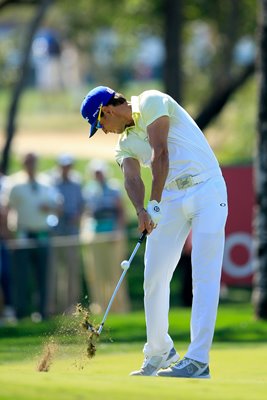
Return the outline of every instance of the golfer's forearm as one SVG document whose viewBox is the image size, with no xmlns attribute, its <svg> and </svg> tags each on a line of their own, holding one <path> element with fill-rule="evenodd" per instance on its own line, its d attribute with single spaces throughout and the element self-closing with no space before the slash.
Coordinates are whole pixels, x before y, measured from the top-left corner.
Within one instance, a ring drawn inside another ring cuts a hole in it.
<svg viewBox="0 0 267 400">
<path fill-rule="evenodd" d="M 161 200 L 162 192 L 168 175 L 169 167 L 169 162 L 168 153 L 169 152 L 166 151 L 162 152 L 158 155 L 154 155 L 151 163 L 152 171 L 152 186 L 150 200 L 157 200 L 159 203 Z"/>
<path fill-rule="evenodd" d="M 135 176 L 137 177 L 125 178 L 124 184 L 129 198 L 134 206 L 136 210 L 136 212 L 139 212 L 144 206 L 145 189 L 144 184 L 141 178 L 142 177 Z"/>
</svg>

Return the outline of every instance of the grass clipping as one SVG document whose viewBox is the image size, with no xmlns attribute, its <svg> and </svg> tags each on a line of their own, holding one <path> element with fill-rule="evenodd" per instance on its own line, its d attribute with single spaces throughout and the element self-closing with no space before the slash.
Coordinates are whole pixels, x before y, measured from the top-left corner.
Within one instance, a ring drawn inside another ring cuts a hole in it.
<svg viewBox="0 0 267 400">
<path fill-rule="evenodd" d="M 75 310 L 76 315 L 81 317 L 81 321 L 80 325 L 82 329 L 86 334 L 87 353 L 87 357 L 92 359 L 95 355 L 97 347 L 96 346 L 99 339 L 99 334 L 98 332 L 99 326 L 94 325 L 94 324 L 90 319 L 90 315 L 89 311 L 85 310 L 80 303 L 76 307 L 76 312 Z"/>
<path fill-rule="evenodd" d="M 54 359 L 54 357 L 58 349 L 58 345 L 55 343 L 53 339 L 49 339 L 48 344 L 47 342 L 44 346 L 42 355 L 40 360 L 37 365 L 37 371 L 42 372 L 48 372 Z"/>
<path fill-rule="evenodd" d="M 81 304 L 77 304 L 74 313 L 70 316 L 65 316 L 63 321 L 58 328 L 56 334 L 50 337 L 44 345 L 42 353 L 40 359 L 37 364 L 37 371 L 42 372 L 48 372 L 51 366 L 58 351 L 59 347 L 59 341 L 63 338 L 74 338 L 78 341 L 85 339 L 86 347 L 86 358 L 92 359 L 95 356 L 97 348 L 97 344 L 99 340 L 99 334 L 98 332 L 99 326 L 96 325 L 91 321 L 90 312 L 84 308 Z M 57 341 L 53 338 L 58 335 L 58 339 Z"/>
</svg>

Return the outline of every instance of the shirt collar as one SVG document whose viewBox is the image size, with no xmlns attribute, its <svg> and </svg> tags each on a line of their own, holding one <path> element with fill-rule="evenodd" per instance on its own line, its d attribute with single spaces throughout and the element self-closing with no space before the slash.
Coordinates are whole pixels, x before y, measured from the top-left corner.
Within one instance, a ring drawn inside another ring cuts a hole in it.
<svg viewBox="0 0 267 400">
<path fill-rule="evenodd" d="M 132 96 L 131 99 L 132 116 L 135 126 L 136 126 L 140 115 L 139 100 L 138 96 Z M 125 129 L 124 133 L 127 135 L 128 135 L 128 131 L 132 129 L 134 127 L 132 126 L 126 128 Z"/>
<path fill-rule="evenodd" d="M 132 96 L 131 99 L 132 113 L 132 117 L 134 121 L 135 125 L 136 125 L 139 118 L 140 114 L 139 100 L 138 96 Z"/>
</svg>

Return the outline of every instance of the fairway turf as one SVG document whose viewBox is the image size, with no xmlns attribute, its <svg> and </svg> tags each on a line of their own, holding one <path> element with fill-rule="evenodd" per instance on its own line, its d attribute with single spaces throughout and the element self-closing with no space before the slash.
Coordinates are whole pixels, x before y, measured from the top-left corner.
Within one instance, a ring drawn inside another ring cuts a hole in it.
<svg viewBox="0 0 267 400">
<path fill-rule="evenodd" d="M 34 348 L 19 346 L 19 341 L 15 342 L 1 351 L 0 374 L 0 400 L 10 399 L 24 400 L 51 399 L 63 400 L 74 399 L 104 399 L 129 400 L 139 398 L 143 399 L 228 400 L 260 400 L 266 399 L 267 387 L 267 344 L 215 344 L 211 352 L 211 380 L 203 380 L 150 377 L 130 377 L 129 373 L 140 366 L 143 360 L 142 344 L 101 344 L 95 358 L 88 360 L 82 356 L 83 349 L 77 345 L 63 346 L 56 355 L 49 372 L 37 372 L 36 367 L 41 348 Z M 176 346 L 182 357 L 186 349 L 185 344 L 181 347 L 177 342 Z M 12 358 L 7 356 L 13 348 Z"/>
</svg>

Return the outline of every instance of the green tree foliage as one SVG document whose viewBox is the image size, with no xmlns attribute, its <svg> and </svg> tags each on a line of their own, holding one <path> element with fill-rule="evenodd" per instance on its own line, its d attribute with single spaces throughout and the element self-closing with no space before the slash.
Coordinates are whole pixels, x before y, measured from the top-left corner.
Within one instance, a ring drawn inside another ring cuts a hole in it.
<svg viewBox="0 0 267 400">
<path fill-rule="evenodd" d="M 145 35 L 156 35 L 164 39 L 166 32 L 166 6 L 171 7 L 173 3 L 179 3 L 182 8 L 182 27 L 177 27 L 177 36 L 181 33 L 182 42 L 181 55 L 179 59 L 179 66 L 183 71 L 183 80 L 186 89 L 187 82 L 191 82 L 197 71 L 190 60 L 185 60 L 184 50 L 187 44 L 192 38 L 192 32 L 190 26 L 197 21 L 208 24 L 211 30 L 214 49 L 214 59 L 209 65 L 209 69 L 204 71 L 201 77 L 203 81 L 209 79 L 211 87 L 231 71 L 232 58 L 232 49 L 235 41 L 245 35 L 254 35 L 256 26 L 256 15 L 257 3 L 250 0 L 219 0 L 215 1 L 193 0 L 170 2 L 163 0 L 81 0 L 75 2 L 67 0 L 54 0 L 45 21 L 44 25 L 58 31 L 62 38 L 66 38 L 77 46 L 84 54 L 83 61 L 85 70 L 92 61 L 91 55 L 95 45 L 95 36 L 100 30 L 105 29 L 108 36 L 115 32 L 117 36 L 116 46 L 114 46 L 110 68 L 110 75 L 117 74 L 117 81 L 119 85 L 123 67 L 129 68 L 134 61 L 135 51 Z M 9 0 L 1 3 L 10 3 L 11 7 L 6 7 L 0 16 L 0 22 L 14 22 L 20 26 L 20 33 L 27 23 L 34 4 L 38 4 L 38 0 Z M 26 4 L 15 9 L 14 4 Z M 4 47 L 2 53 L 7 51 Z M 5 54 L 1 54 L 2 60 Z M 18 37 L 22 36 L 17 32 Z"/>
<path fill-rule="evenodd" d="M 78 4 L 65 0 L 58 0 L 55 5 L 54 12 L 61 21 L 58 25 L 68 37 L 75 41 L 79 48 L 90 56 L 94 46 L 94 34 L 105 28 L 107 35 L 115 31 L 119 39 L 115 47 L 110 68 L 111 74 L 115 73 L 119 77 L 123 66 L 129 67 L 134 60 L 134 51 L 144 34 L 156 35 L 162 38 L 165 43 L 167 7 L 174 7 L 172 3 L 164 0 L 103 0 L 99 1 L 95 0 L 88 1 L 80 0 Z M 254 37 L 256 28 L 256 21 L 257 3 L 250 0 L 219 0 L 211 2 L 204 0 L 189 0 L 185 1 L 177 0 L 174 5 L 180 4 L 182 14 L 176 33 L 173 31 L 173 38 L 181 34 L 182 45 L 181 50 L 181 56 L 175 58 L 179 60 L 177 75 L 180 67 L 183 71 L 184 90 L 198 72 L 190 60 L 185 59 L 185 47 L 192 39 L 192 32 L 191 27 L 193 23 L 206 23 L 210 27 L 212 38 L 212 44 L 214 53 L 207 69 L 200 71 L 202 82 L 209 80 L 205 89 L 207 94 L 213 87 L 219 83 L 223 86 L 225 81 L 236 71 L 233 61 L 233 49 L 237 41 L 245 35 Z"/>
</svg>

